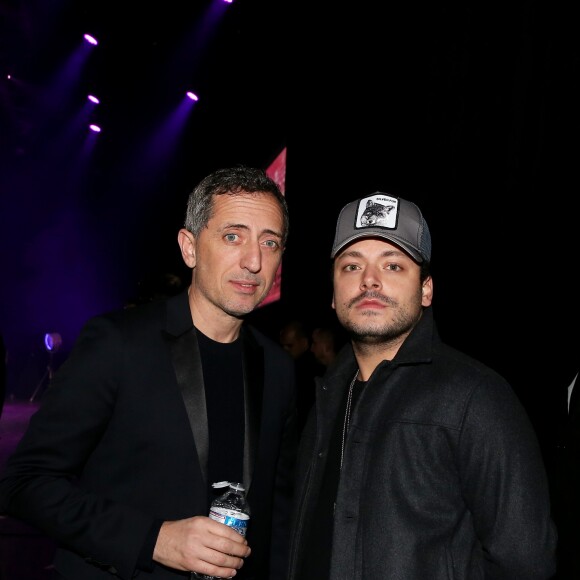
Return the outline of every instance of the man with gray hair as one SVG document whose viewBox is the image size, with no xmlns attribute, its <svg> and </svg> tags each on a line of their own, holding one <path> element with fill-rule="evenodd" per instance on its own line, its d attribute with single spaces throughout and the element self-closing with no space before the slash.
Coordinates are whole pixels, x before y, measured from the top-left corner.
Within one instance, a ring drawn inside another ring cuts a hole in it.
<svg viewBox="0 0 580 580">
<path fill-rule="evenodd" d="M 288 207 L 276 183 L 261 169 L 240 166 L 218 170 L 203 178 L 189 196 L 184 226 L 176 234 L 183 261 L 191 271 L 191 281 L 180 293 L 88 320 L 69 357 L 56 374 L 0 482 L 0 511 L 30 523 L 59 543 L 54 564 L 54 578 L 76 580 L 124 579 L 183 580 L 193 573 L 244 580 L 279 580 L 285 576 L 295 441 L 295 386 L 293 361 L 279 345 L 243 320 L 267 297 L 282 258 L 288 232 Z M 245 537 L 227 525 L 208 517 L 215 481 L 240 482 L 247 491 L 252 516 Z"/>
</svg>

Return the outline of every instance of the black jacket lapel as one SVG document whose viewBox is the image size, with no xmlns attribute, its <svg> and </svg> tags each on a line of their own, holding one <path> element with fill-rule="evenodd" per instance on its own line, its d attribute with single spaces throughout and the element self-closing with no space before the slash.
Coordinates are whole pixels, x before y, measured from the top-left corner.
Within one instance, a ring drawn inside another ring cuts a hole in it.
<svg viewBox="0 0 580 580">
<path fill-rule="evenodd" d="M 182 394 L 194 439 L 201 471 L 206 485 L 208 477 L 208 467 L 209 439 L 203 373 L 195 328 L 192 321 L 187 291 L 168 300 L 167 307 L 167 331 L 170 336 L 170 344 L 173 366 L 177 382 Z"/>
<path fill-rule="evenodd" d="M 261 421 L 264 386 L 264 356 L 263 349 L 257 342 L 249 329 L 242 327 L 244 387 L 245 411 L 245 438 L 244 443 L 243 482 L 246 490 L 249 490 L 251 482 L 255 464 Z"/>
</svg>

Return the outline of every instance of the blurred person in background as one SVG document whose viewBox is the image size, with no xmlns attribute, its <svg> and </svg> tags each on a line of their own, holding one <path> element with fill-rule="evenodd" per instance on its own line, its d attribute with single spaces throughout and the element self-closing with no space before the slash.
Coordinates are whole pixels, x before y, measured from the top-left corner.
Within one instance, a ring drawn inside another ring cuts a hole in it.
<svg viewBox="0 0 580 580">
<path fill-rule="evenodd" d="M 549 393 L 551 399 L 546 401 L 546 395 L 540 400 L 543 425 L 539 431 L 545 450 L 545 459 L 549 478 L 554 518 L 558 531 L 558 565 L 557 574 L 554 580 L 580 580 L 580 384 L 578 376 L 580 369 L 580 359 L 577 352 L 567 359 L 562 352 L 557 365 L 550 365 L 549 375 L 546 379 L 551 386 Z"/>
<path fill-rule="evenodd" d="M 339 330 L 333 326 L 327 325 L 319 326 L 313 329 L 310 348 L 316 358 L 326 369 L 335 359 L 340 349 L 345 342 Z"/>
<path fill-rule="evenodd" d="M 310 348 L 310 334 L 305 321 L 294 319 L 285 323 L 280 330 L 279 339 L 280 344 L 291 356 L 294 360 L 296 375 L 297 392 L 296 397 L 298 433 L 302 429 L 314 401 L 315 377 L 320 376 L 324 373 L 325 367 L 316 358 Z"/>
</svg>

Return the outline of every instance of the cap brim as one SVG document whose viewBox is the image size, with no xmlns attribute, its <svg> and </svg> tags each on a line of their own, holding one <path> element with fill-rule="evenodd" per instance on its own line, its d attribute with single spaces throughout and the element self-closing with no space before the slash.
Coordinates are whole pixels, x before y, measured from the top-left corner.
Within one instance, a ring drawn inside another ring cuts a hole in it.
<svg viewBox="0 0 580 580">
<path fill-rule="evenodd" d="M 382 238 L 396 245 L 408 254 L 418 263 L 423 263 L 424 258 L 416 249 L 412 247 L 405 241 L 391 234 L 376 232 L 370 233 L 368 231 L 357 233 L 349 237 L 334 248 L 332 249 L 331 258 L 334 259 L 339 252 L 356 240 L 374 238 Z"/>
</svg>

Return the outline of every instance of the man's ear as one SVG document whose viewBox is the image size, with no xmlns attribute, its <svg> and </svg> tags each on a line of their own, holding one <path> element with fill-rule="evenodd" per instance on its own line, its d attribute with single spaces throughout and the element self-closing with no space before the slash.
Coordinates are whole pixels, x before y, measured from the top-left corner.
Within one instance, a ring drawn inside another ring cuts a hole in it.
<svg viewBox="0 0 580 580">
<path fill-rule="evenodd" d="M 181 251 L 182 259 L 189 268 L 194 268 L 196 264 L 195 249 L 195 238 L 192 233 L 183 228 L 179 230 L 177 240 Z"/>
<path fill-rule="evenodd" d="M 422 306 L 426 307 L 431 305 L 433 297 L 433 281 L 430 275 L 422 284 Z"/>
</svg>

